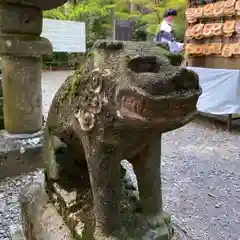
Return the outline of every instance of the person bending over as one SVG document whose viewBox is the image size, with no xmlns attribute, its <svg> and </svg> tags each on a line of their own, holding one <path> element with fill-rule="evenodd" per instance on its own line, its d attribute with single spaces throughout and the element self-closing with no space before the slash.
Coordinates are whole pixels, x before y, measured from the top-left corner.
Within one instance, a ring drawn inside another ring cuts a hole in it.
<svg viewBox="0 0 240 240">
<path fill-rule="evenodd" d="M 181 52 L 183 49 L 183 44 L 179 42 L 176 41 L 173 35 L 173 30 L 172 23 L 174 19 L 175 16 L 177 16 L 177 11 L 174 9 L 169 9 L 169 10 L 165 12 L 163 21 L 161 23 L 159 26 L 159 28 L 156 37 L 156 41 L 159 42 L 168 44 L 169 50 L 170 52 L 177 53 Z"/>
</svg>

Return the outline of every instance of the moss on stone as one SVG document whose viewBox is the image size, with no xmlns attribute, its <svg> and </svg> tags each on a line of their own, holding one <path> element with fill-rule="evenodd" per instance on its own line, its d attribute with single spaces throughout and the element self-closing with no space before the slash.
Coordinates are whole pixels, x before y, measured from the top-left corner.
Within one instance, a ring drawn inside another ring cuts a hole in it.
<svg viewBox="0 0 240 240">
<path fill-rule="evenodd" d="M 169 50 L 169 48 L 165 46 L 165 44 L 160 43 L 162 44 L 158 44 L 156 45 L 160 48 L 158 48 L 158 55 L 163 55 L 167 57 L 172 65 L 175 66 L 180 66 L 182 62 L 184 59 L 184 57 L 180 54 L 171 53 Z"/>
<path fill-rule="evenodd" d="M 181 64 L 184 59 L 184 57 L 180 54 L 176 54 L 168 52 L 170 53 L 166 54 L 166 55 L 170 61 L 173 66 L 180 66 Z"/>
<path fill-rule="evenodd" d="M 81 76 L 84 77 L 84 67 L 82 66 L 80 66 L 76 71 L 72 77 L 71 84 L 71 92 L 74 93 L 79 86 L 80 82 Z"/>
</svg>

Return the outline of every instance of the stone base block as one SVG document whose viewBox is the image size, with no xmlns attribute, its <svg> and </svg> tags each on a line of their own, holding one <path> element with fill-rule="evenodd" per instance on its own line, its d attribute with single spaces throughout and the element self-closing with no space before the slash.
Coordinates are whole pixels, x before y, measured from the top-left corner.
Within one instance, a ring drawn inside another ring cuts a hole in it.
<svg viewBox="0 0 240 240">
<path fill-rule="evenodd" d="M 22 227 L 26 240 L 49 240 L 64 239 L 69 240 L 73 239 L 78 240 L 108 240 L 113 238 L 107 238 L 96 231 L 94 233 L 95 227 L 95 218 L 93 212 L 93 202 L 91 188 L 88 173 L 85 168 L 79 168 L 79 178 L 74 178 L 70 176 L 56 180 L 52 180 L 43 176 L 39 177 L 38 181 L 31 183 L 23 189 L 20 194 L 20 199 L 22 222 Z M 120 209 L 122 221 L 122 228 L 116 235 L 115 240 L 189 240 L 184 232 L 178 228 L 174 228 L 175 232 L 173 231 L 173 227 L 170 215 L 164 213 L 157 215 L 152 219 L 146 219 L 141 212 L 139 204 L 139 198 L 137 189 L 134 183 L 128 178 L 123 169 L 122 183 L 120 205 Z M 23 240 L 20 238 L 17 240 Z"/>
<path fill-rule="evenodd" d="M 22 190 L 19 197 L 21 209 L 22 227 L 26 240 L 69 240 L 74 239 L 69 229 L 65 223 L 63 219 L 58 213 L 56 209 L 50 201 L 48 196 L 44 189 L 43 182 L 38 182 L 34 183 L 31 183 Z"/>
<path fill-rule="evenodd" d="M 25 236 L 24 235 L 23 230 L 21 226 L 22 225 L 17 225 L 16 227 L 15 225 L 10 227 L 11 239 L 14 240 L 26 240 Z"/>
<path fill-rule="evenodd" d="M 80 240 L 92 240 L 95 220 L 94 219 L 91 191 L 81 192 L 81 196 L 75 189 L 65 189 L 58 183 L 52 183 L 52 189 L 46 188 L 49 183 L 46 184 L 45 180 L 42 180 L 38 183 L 31 183 L 21 191 L 20 198 L 22 222 L 23 230 L 26 240 L 64 240 L 69 240 L 73 239 Z M 153 228 L 149 224 L 142 216 L 142 215 L 137 209 L 137 198 L 138 198 L 136 190 L 127 190 L 123 188 L 122 192 L 121 207 L 122 223 L 123 235 L 115 240 L 148 240 L 152 239 L 157 240 L 167 240 L 172 239 L 171 224 L 171 220 L 169 215 L 159 216 L 160 221 L 162 218 L 162 224 Z M 95 231 L 95 240 L 103 239 L 100 235 L 99 238 Z M 178 240 L 178 238 L 174 238 L 174 240 Z"/>
<path fill-rule="evenodd" d="M 21 135 L 9 134 L 3 129 L 0 133 L 0 179 L 7 177 L 12 177 L 22 174 L 20 173 L 25 173 L 30 172 L 43 167 L 43 133 L 42 131 L 35 134 L 27 134 Z"/>
</svg>

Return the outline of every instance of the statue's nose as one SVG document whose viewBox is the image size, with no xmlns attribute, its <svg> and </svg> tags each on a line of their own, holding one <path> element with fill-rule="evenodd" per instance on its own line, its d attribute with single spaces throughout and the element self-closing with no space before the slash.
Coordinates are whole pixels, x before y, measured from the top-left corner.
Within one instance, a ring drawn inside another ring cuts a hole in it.
<svg viewBox="0 0 240 240">
<path fill-rule="evenodd" d="M 184 89 L 188 90 L 191 89 L 195 89 L 199 88 L 199 79 L 198 74 L 191 70 L 185 69 L 187 68 L 182 68 L 178 74 L 173 78 L 173 82 L 174 82 L 176 88 L 180 89 Z"/>
<path fill-rule="evenodd" d="M 199 79 L 198 75 L 194 72 L 190 70 L 183 68 L 177 68 L 177 70 L 173 67 L 170 72 L 169 68 L 165 73 L 164 69 L 155 75 L 154 74 L 150 80 L 148 77 L 150 75 L 146 75 L 145 79 L 144 77 L 138 81 L 138 85 L 142 87 L 144 89 L 149 93 L 153 95 L 158 95 L 167 94 L 173 92 L 177 90 L 195 90 L 193 89 L 199 90 L 200 88 L 199 83 Z"/>
</svg>

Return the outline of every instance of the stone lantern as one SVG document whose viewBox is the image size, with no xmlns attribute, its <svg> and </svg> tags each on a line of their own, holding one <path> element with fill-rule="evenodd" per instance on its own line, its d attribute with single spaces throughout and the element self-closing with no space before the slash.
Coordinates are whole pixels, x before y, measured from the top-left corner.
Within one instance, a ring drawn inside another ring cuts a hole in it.
<svg viewBox="0 0 240 240">
<path fill-rule="evenodd" d="M 48 55 L 52 54 L 52 45 L 48 40 L 40 37 L 42 30 L 42 25 L 43 19 L 42 14 L 42 10 L 48 10 L 64 4 L 68 0 L 0 0 L 0 54 L 2 58 L 2 73 L 3 99 L 3 110 L 5 130 L 1 132 L 1 145 L 5 151 L 9 152 L 21 149 L 21 145 L 23 141 L 28 141 L 34 138 L 42 139 L 42 98 L 41 83 L 42 55 Z M 11 167 L 11 170 L 15 169 L 21 172 L 20 168 L 17 167 L 13 160 L 11 165 L 11 158 L 1 163 L 0 175 L 8 176 L 7 172 Z M 22 150 L 22 154 L 28 147 Z M 41 146 L 41 141 L 37 141 Z M 20 157 L 15 155 L 15 159 Z M 31 161 L 35 161 L 33 156 Z M 23 158 L 23 162 L 26 160 Z"/>
</svg>

